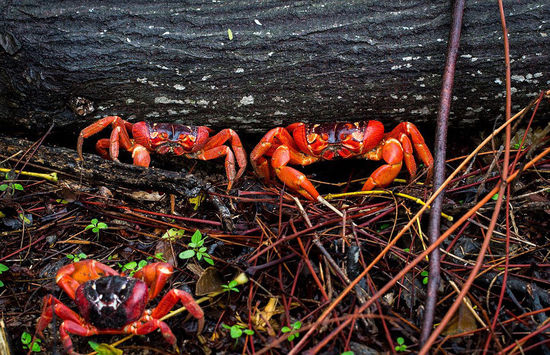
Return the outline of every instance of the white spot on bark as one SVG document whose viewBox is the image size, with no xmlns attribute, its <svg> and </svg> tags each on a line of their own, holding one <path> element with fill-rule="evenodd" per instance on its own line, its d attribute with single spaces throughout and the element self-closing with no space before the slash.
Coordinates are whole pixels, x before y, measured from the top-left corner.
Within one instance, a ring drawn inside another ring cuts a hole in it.
<svg viewBox="0 0 550 355">
<path fill-rule="evenodd" d="M 147 81 L 147 78 L 137 78 L 136 81 L 143 84 L 147 83 L 148 79 Z"/>
<path fill-rule="evenodd" d="M 278 111 L 278 110 L 274 112 L 274 115 L 277 116 L 285 116 L 289 114 L 286 112 Z"/>
<path fill-rule="evenodd" d="M 493 81 L 497 84 L 501 85 L 502 83 L 501 79 L 499 78 L 498 78 Z"/>
<path fill-rule="evenodd" d="M 206 75 L 202 77 L 201 80 L 204 81 L 205 81 L 211 78 L 213 76 L 211 75 Z"/>
<path fill-rule="evenodd" d="M 172 99 L 169 98 L 164 96 L 159 96 L 161 97 L 155 97 L 154 102 L 157 104 L 184 104 L 184 101 L 180 100 Z"/>
<path fill-rule="evenodd" d="M 179 84 L 175 84 L 173 87 L 174 87 L 174 89 L 178 90 L 182 91 L 180 90 L 185 90 L 185 86 Z"/>
<path fill-rule="evenodd" d="M 254 103 L 254 97 L 251 95 L 247 96 L 244 96 L 240 101 L 240 105 L 250 105 Z"/>
<path fill-rule="evenodd" d="M 244 71 L 244 69 L 242 68 L 237 68 L 235 71 L 235 73 L 243 73 Z"/>
<path fill-rule="evenodd" d="M 126 104 L 131 104 L 135 102 L 135 100 L 131 98 L 127 98 L 129 99 L 126 99 Z"/>
<path fill-rule="evenodd" d="M 131 43 L 131 41 L 127 36 L 126 41 L 129 43 Z"/>
<path fill-rule="evenodd" d="M 398 96 L 395 94 L 390 94 L 390 97 L 394 99 L 398 99 Z"/>
<path fill-rule="evenodd" d="M 145 115 L 147 117 L 160 117 L 160 116 L 159 112 L 154 111 Z"/>
<path fill-rule="evenodd" d="M 254 23 L 260 26 L 262 26 L 262 24 L 258 19 L 254 19 Z"/>
</svg>

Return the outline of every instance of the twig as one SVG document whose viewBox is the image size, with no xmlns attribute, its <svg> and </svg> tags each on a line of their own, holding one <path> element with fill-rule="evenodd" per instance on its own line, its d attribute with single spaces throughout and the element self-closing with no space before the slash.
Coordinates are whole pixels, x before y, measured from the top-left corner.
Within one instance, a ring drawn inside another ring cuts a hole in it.
<svg viewBox="0 0 550 355">
<path fill-rule="evenodd" d="M 456 60 L 458 53 L 465 0 L 456 0 L 452 17 L 452 23 L 445 68 L 442 85 L 440 102 L 435 141 L 434 180 L 434 190 L 438 189 L 444 183 L 445 169 L 446 149 L 448 118 L 451 104 Z M 423 322 L 420 341 L 421 344 L 425 343 L 432 329 L 437 299 L 437 291 L 439 287 L 440 279 L 440 255 L 439 248 L 435 248 L 429 258 L 429 277 Z M 440 234 L 440 216 L 442 209 L 444 194 L 444 189 L 434 201 L 433 205 L 429 218 L 429 227 L 428 234 L 430 243 L 435 242 Z"/>
</svg>

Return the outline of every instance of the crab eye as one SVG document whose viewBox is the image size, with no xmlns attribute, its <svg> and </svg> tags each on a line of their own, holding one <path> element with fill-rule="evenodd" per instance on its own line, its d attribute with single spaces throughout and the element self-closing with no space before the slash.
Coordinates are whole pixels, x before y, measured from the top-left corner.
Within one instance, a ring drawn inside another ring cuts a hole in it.
<svg viewBox="0 0 550 355">
<path fill-rule="evenodd" d="M 168 134 L 165 132 L 161 132 L 160 135 L 162 139 L 166 139 L 168 138 Z"/>
</svg>

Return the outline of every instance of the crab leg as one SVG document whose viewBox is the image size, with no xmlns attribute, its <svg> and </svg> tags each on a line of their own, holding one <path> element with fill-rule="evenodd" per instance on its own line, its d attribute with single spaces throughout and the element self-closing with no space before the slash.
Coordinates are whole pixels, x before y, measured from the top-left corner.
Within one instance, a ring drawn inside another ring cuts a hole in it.
<svg viewBox="0 0 550 355">
<path fill-rule="evenodd" d="M 399 141 L 394 138 L 388 138 L 383 144 L 382 148 L 373 152 L 367 153 L 366 157 L 370 160 L 380 160 L 381 157 L 387 164 L 383 165 L 375 170 L 367 180 L 361 189 L 364 191 L 368 191 L 373 189 L 376 187 L 386 187 L 396 178 L 402 168 L 403 154 L 403 149 Z"/>
<path fill-rule="evenodd" d="M 290 188 L 298 192 L 308 199 L 315 200 L 319 198 L 319 194 L 313 185 L 303 173 L 291 167 L 287 166 L 288 162 L 295 163 L 299 163 L 303 165 L 307 165 L 312 163 L 317 160 L 317 158 L 304 155 L 296 151 L 294 151 L 286 145 L 280 145 L 275 151 L 272 157 L 271 163 L 279 179 L 283 182 Z"/>
<path fill-rule="evenodd" d="M 205 160 L 209 160 L 216 159 L 220 157 L 225 156 L 225 164 L 226 174 L 228 181 L 227 191 L 231 190 L 232 185 L 236 177 L 235 168 L 235 158 L 233 153 L 229 147 L 224 145 L 220 145 L 212 148 L 208 150 L 203 150 L 193 154 L 186 154 L 185 157 Z"/>
<path fill-rule="evenodd" d="M 239 170 L 235 176 L 235 180 L 240 178 L 244 172 L 247 164 L 247 158 L 246 153 L 239 138 L 237 134 L 234 130 L 230 129 L 223 129 L 215 135 L 209 139 L 203 149 L 205 152 L 215 147 L 223 145 L 226 141 L 231 140 L 231 146 L 238 165 L 239 166 Z M 227 160 L 226 162 L 226 168 L 227 166 Z"/>
<path fill-rule="evenodd" d="M 158 295 L 173 272 L 173 267 L 169 263 L 161 262 L 149 264 L 144 267 L 136 272 L 133 277 L 142 280 L 147 284 L 149 291 L 149 299 L 153 299 Z"/>
<path fill-rule="evenodd" d="M 422 135 L 416 126 L 409 122 L 402 122 L 393 129 L 388 135 L 388 137 L 392 137 L 398 139 L 403 146 L 405 154 L 404 160 L 411 176 L 414 177 L 416 170 L 416 165 L 412 156 L 411 140 L 415 150 L 418 156 L 428 169 L 428 176 L 431 175 L 433 164 L 433 158 L 430 151 L 426 145 Z M 406 147 L 408 143 L 410 148 Z"/>
<path fill-rule="evenodd" d="M 190 294 L 182 290 L 176 289 L 172 289 L 163 297 L 155 309 L 152 311 L 151 316 L 155 319 L 161 318 L 169 312 L 173 308 L 175 304 L 179 301 L 184 305 L 191 315 L 199 320 L 199 324 L 203 322 L 204 313 L 201 308 Z"/>
<path fill-rule="evenodd" d="M 42 311 L 41 315 L 38 322 L 36 330 L 38 334 L 43 335 L 43 331 L 48 325 L 52 320 L 53 316 L 53 312 L 63 320 L 71 320 L 76 322 L 80 322 L 81 318 L 78 314 L 65 305 L 58 299 L 51 295 L 44 296 Z M 53 309 L 51 308 L 53 303 Z"/>
<path fill-rule="evenodd" d="M 251 153 L 250 158 L 251 164 L 256 174 L 266 182 L 269 182 L 271 178 L 271 172 L 268 161 L 264 156 L 271 156 L 278 146 L 283 145 L 290 147 L 297 151 L 298 149 L 295 144 L 292 137 L 286 129 L 282 127 L 277 127 L 272 129 L 264 135 L 259 144 L 255 146 L 255 147 Z"/>
<path fill-rule="evenodd" d="M 127 138 L 127 141 L 122 142 L 123 146 L 125 146 L 130 142 L 126 128 L 128 123 L 117 116 L 108 116 L 97 121 L 83 129 L 80 133 L 78 138 L 77 145 L 77 151 L 81 160 L 83 160 L 82 153 L 82 147 L 84 138 L 87 138 L 99 132 L 108 126 L 112 124 L 115 128 L 120 126 L 125 133 L 125 137 L 121 138 L 124 140 Z"/>
</svg>

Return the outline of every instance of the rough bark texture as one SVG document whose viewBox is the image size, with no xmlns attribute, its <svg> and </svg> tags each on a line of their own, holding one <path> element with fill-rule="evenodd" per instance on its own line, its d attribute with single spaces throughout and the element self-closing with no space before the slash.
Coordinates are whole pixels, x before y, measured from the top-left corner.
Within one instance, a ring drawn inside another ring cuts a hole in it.
<svg viewBox="0 0 550 355">
<path fill-rule="evenodd" d="M 452 2 L 420 0 L 391 1 L 335 0 L 282 2 L 278 1 L 190 1 L 186 2 L 116 1 L 22 1 L 6 1 L 0 9 L 3 19 L 0 28 L 0 121 L 3 127 L 42 131 L 54 121 L 58 130 L 76 131 L 100 116 L 116 114 L 130 120 L 172 121 L 235 128 L 244 133 L 262 132 L 271 127 L 296 121 L 326 121 L 374 118 L 386 120 L 388 126 L 402 120 L 429 123 L 435 120 L 448 35 Z M 504 101 L 504 65 L 500 23 L 496 1 L 476 0 L 467 3 L 456 78 L 451 119 L 455 126 L 466 126 L 485 120 L 492 120 L 501 113 Z M 550 84 L 548 65 L 550 57 L 550 4 L 545 0 L 526 2 L 508 0 L 504 3 L 510 35 L 512 63 L 514 103 L 517 108 Z M 78 97 L 90 100 L 95 110 L 86 116 L 75 115 L 69 102 Z"/>
</svg>

